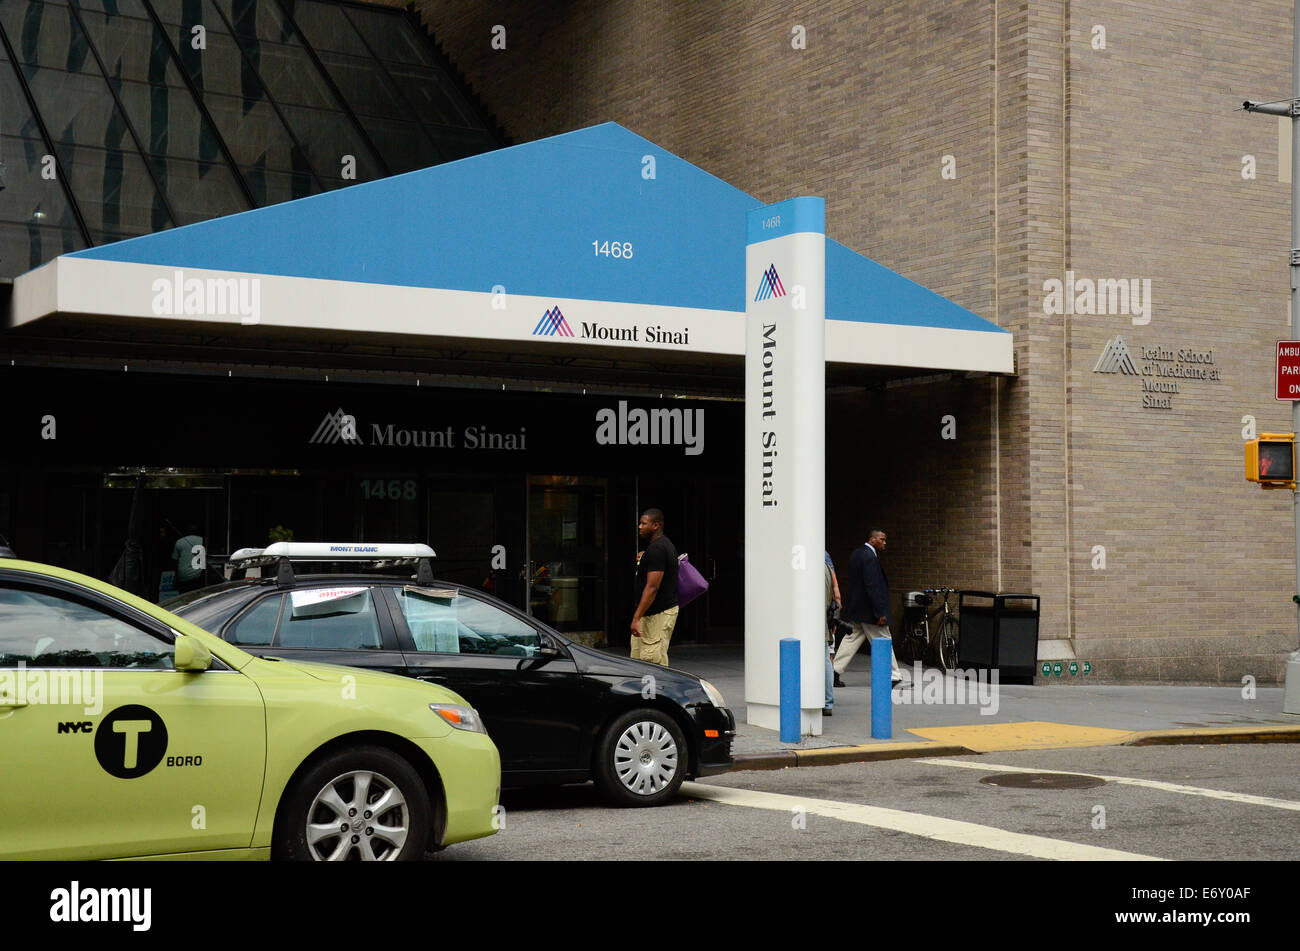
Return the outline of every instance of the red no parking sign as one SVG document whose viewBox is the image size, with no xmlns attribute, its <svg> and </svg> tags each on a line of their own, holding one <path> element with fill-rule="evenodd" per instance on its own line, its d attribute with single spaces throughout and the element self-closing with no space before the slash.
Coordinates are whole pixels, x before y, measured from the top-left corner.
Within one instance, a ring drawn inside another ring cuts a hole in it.
<svg viewBox="0 0 1300 951">
<path fill-rule="evenodd" d="M 1283 401 L 1300 400 L 1300 341 L 1278 341 L 1277 346 L 1276 386 L 1275 399 Z"/>
</svg>

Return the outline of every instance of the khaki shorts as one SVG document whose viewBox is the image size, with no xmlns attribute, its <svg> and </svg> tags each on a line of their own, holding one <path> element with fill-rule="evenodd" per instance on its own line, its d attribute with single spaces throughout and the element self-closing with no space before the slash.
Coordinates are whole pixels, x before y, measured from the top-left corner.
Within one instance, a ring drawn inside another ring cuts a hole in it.
<svg viewBox="0 0 1300 951">
<path fill-rule="evenodd" d="M 674 606 L 656 614 L 644 616 L 641 620 L 641 637 L 631 637 L 631 657 L 663 666 L 668 666 L 668 648 L 678 615 L 679 607 Z"/>
</svg>

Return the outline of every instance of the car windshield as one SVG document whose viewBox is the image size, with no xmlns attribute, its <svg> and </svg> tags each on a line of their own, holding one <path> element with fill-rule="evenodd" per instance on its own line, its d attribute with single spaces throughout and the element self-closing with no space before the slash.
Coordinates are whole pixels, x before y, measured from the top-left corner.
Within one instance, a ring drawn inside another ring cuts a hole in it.
<svg viewBox="0 0 1300 951">
<path fill-rule="evenodd" d="M 243 595 L 251 595 L 258 587 L 245 581 L 234 581 L 198 590 L 167 601 L 159 606 L 204 629 L 214 633 L 231 616 L 239 610 L 249 599 Z"/>
<path fill-rule="evenodd" d="M 159 606 L 166 610 L 184 617 L 186 613 L 182 609 L 194 604 L 199 601 L 220 593 L 248 586 L 248 582 L 243 580 L 233 580 L 206 587 L 182 594 L 163 602 Z"/>
<path fill-rule="evenodd" d="M 532 625 L 489 603 L 462 595 L 456 588 L 437 588 L 408 585 L 395 591 L 417 652 L 460 653 L 535 656 L 542 645 L 538 632 Z"/>
</svg>

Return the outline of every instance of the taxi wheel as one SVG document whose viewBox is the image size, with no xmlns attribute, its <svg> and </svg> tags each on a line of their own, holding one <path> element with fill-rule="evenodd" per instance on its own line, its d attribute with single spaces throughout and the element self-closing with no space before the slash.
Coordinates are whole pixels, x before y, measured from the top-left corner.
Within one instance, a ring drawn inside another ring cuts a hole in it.
<svg viewBox="0 0 1300 951">
<path fill-rule="evenodd" d="M 426 849 L 432 823 L 432 808 L 422 779 L 405 759 L 385 747 L 364 746 L 332 753 L 308 769 L 289 789 L 274 835 L 273 858 L 300 861 L 385 861 L 421 859 Z"/>
<path fill-rule="evenodd" d="M 668 715 L 652 709 L 638 709 L 623 715 L 611 723 L 604 732 L 598 745 L 595 775 L 597 785 L 607 797 L 617 804 L 628 806 L 656 806 L 673 797 L 683 782 L 688 763 L 689 750 L 678 726 Z"/>
</svg>

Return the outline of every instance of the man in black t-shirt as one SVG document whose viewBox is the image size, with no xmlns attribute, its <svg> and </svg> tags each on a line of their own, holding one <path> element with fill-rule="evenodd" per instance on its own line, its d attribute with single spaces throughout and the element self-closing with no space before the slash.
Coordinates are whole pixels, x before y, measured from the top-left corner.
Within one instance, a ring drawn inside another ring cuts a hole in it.
<svg viewBox="0 0 1300 951">
<path fill-rule="evenodd" d="M 638 528 L 640 537 L 648 542 L 645 549 L 638 555 L 637 584 L 640 596 L 631 624 L 631 657 L 666 666 L 668 648 L 678 613 L 678 557 L 675 545 L 663 534 L 664 514 L 660 509 L 649 508 L 640 517 Z"/>
</svg>

